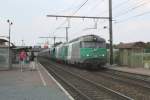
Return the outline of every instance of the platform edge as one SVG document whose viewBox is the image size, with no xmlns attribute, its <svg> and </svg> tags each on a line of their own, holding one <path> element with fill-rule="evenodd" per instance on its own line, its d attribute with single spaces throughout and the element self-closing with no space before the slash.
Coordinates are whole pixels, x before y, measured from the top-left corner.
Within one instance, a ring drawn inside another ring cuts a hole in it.
<svg viewBox="0 0 150 100">
<path fill-rule="evenodd" d="M 70 100 L 76 100 L 66 91 L 68 90 L 64 89 L 62 85 L 49 73 L 43 66 L 44 65 L 41 65 L 38 61 L 38 65 L 39 63 L 40 65 L 48 75 L 51 79 L 52 77 L 52 79 L 59 87 L 68 97 Z"/>
</svg>

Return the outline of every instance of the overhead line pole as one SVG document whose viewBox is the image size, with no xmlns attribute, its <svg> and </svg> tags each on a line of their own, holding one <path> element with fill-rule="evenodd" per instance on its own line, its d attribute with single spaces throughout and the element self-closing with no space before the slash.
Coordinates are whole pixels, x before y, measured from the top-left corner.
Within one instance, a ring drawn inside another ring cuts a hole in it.
<svg viewBox="0 0 150 100">
<path fill-rule="evenodd" d="M 68 42 L 68 31 L 69 27 L 65 27 L 66 29 L 66 42 Z"/>
<path fill-rule="evenodd" d="M 74 18 L 87 19 L 109 19 L 109 17 L 98 17 L 84 16 L 71 16 L 57 15 L 47 15 L 47 17 L 56 17 L 57 20 L 58 17 L 63 18 Z M 66 29 L 66 40 L 68 43 L 68 31 L 69 27 L 65 27 Z"/>
<path fill-rule="evenodd" d="M 59 37 L 53 36 L 55 37 L 38 37 L 41 38 L 53 38 L 54 40 L 54 44 L 55 46 L 56 38 L 65 38 L 63 37 Z"/>
<path fill-rule="evenodd" d="M 83 16 L 70 16 L 56 15 L 47 15 L 47 17 L 54 17 L 59 18 L 57 17 L 68 18 L 81 18 L 86 19 L 84 18 L 93 19 L 108 19 L 109 21 L 109 34 L 110 48 L 110 63 L 112 66 L 113 62 L 113 32 L 112 28 L 113 30 L 112 24 L 112 20 L 113 22 L 112 17 L 112 0 L 109 0 L 109 17 L 97 17 Z M 66 37 L 68 33 L 67 32 L 67 28 L 66 31 Z"/>
<path fill-rule="evenodd" d="M 69 40 L 68 33 L 69 27 L 70 29 L 69 25 L 66 27 L 61 27 L 56 29 L 65 28 L 66 36 L 65 35 L 66 41 L 67 43 Z"/>
<path fill-rule="evenodd" d="M 112 20 L 113 22 L 112 17 L 112 0 L 109 0 L 109 33 L 110 35 L 109 36 L 110 40 L 109 38 L 110 44 L 110 63 L 112 66 L 113 62 L 113 33 Z"/>
<path fill-rule="evenodd" d="M 112 27 L 113 29 L 112 24 L 112 20 L 113 22 L 112 17 L 112 0 L 109 0 L 109 17 L 98 17 L 84 16 L 71 16 L 57 15 L 47 15 L 47 17 L 56 17 L 57 20 L 58 17 L 63 18 L 76 18 L 89 19 L 108 19 L 109 21 L 109 34 L 110 48 L 110 63 L 112 66 L 113 62 L 113 32 Z"/>
</svg>

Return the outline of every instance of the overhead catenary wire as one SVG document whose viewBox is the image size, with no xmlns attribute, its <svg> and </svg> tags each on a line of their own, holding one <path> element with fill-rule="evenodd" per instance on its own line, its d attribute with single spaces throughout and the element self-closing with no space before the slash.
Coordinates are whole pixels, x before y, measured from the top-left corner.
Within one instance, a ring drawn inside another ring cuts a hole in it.
<svg viewBox="0 0 150 100">
<path fill-rule="evenodd" d="M 90 0 L 87 0 L 74 12 L 73 15 L 75 15 L 86 3 Z"/>
<path fill-rule="evenodd" d="M 124 1 L 123 1 L 113 6 L 112 9 L 115 10 L 116 10 L 122 7 L 122 6 L 128 4 L 126 3 L 131 3 L 129 2 L 133 0 L 126 0 Z M 100 13 L 103 14 L 104 14 L 108 12 L 108 10 L 105 10 Z M 142 1 L 138 0 L 136 0 L 137 3 L 138 1 L 138 3 Z M 126 7 L 126 9 L 127 9 L 127 8 Z M 116 11 L 114 11 L 114 12 L 115 12 Z"/>
<path fill-rule="evenodd" d="M 81 5 L 74 5 L 78 3 L 76 2 L 78 1 L 74 0 L 74 2 L 67 8 L 63 10 L 62 11 L 62 12 L 66 12 L 70 10 L 72 10 L 79 7 Z"/>
<path fill-rule="evenodd" d="M 122 23 L 126 21 L 131 20 L 133 18 L 137 18 L 145 15 L 150 14 L 150 11 L 146 11 L 148 12 L 141 13 L 134 16 L 129 17 L 123 20 L 117 21 L 116 20 L 115 24 Z"/>
<path fill-rule="evenodd" d="M 141 3 L 136 6 L 129 9 L 124 12 L 120 13 L 114 17 L 120 17 L 125 15 L 139 8 L 144 6 L 145 5 L 149 4 L 150 2 L 148 1 Z"/>
<path fill-rule="evenodd" d="M 113 9 L 116 9 L 124 5 L 130 1 L 132 0 L 127 0 L 125 1 L 124 1 L 114 6 Z"/>
<path fill-rule="evenodd" d="M 92 11 L 93 11 L 102 4 L 104 4 L 102 2 L 106 1 L 104 0 L 96 0 L 98 1 L 94 3 L 96 4 L 92 5 L 94 6 L 90 8 L 92 9 L 89 10 L 88 14 L 91 14 L 89 12 Z"/>
<path fill-rule="evenodd" d="M 72 15 L 75 15 L 86 3 L 90 0 L 85 0 L 81 5 L 78 9 L 77 7 L 77 10 L 74 11 Z M 68 22 L 68 19 L 67 19 L 64 21 L 56 28 L 55 29 L 53 33 L 55 33 L 58 28 L 59 28 L 66 23 L 67 20 Z"/>
<path fill-rule="evenodd" d="M 122 2 L 121 2 L 118 4 L 112 7 L 113 11 L 115 9 L 119 9 L 117 8 L 121 7 L 130 1 L 132 0 L 127 0 Z M 100 13 L 103 14 L 104 14 L 108 12 L 108 10 L 105 10 Z M 103 1 L 104 1 L 105 0 L 103 0 Z"/>
</svg>

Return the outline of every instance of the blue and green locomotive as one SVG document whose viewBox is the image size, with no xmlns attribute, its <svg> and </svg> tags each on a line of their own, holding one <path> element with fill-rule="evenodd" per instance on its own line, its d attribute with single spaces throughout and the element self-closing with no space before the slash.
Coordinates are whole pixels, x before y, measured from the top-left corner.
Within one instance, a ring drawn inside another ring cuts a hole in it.
<svg viewBox="0 0 150 100">
<path fill-rule="evenodd" d="M 72 40 L 70 42 L 61 44 L 55 47 L 49 49 L 50 55 L 49 55 L 51 59 L 57 60 L 57 61 L 66 63 L 67 64 L 71 64 L 76 65 L 82 67 L 94 68 L 98 68 L 106 64 L 107 54 L 106 44 L 105 39 L 102 38 L 96 35 L 85 35 Z"/>
</svg>

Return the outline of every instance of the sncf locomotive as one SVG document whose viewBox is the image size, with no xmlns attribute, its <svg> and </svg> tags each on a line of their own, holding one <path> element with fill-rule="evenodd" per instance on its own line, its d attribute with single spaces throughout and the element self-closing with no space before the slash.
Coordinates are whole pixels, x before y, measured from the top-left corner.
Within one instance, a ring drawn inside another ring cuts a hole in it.
<svg viewBox="0 0 150 100">
<path fill-rule="evenodd" d="M 105 39 L 102 38 L 96 35 L 86 35 L 84 36 L 79 37 L 75 39 L 74 39 L 67 43 L 63 43 L 59 45 L 46 50 L 39 53 L 39 56 L 44 56 L 56 61 L 61 62 L 67 64 L 71 64 L 86 68 L 98 68 L 106 64 L 107 54 L 106 44 Z"/>
</svg>

